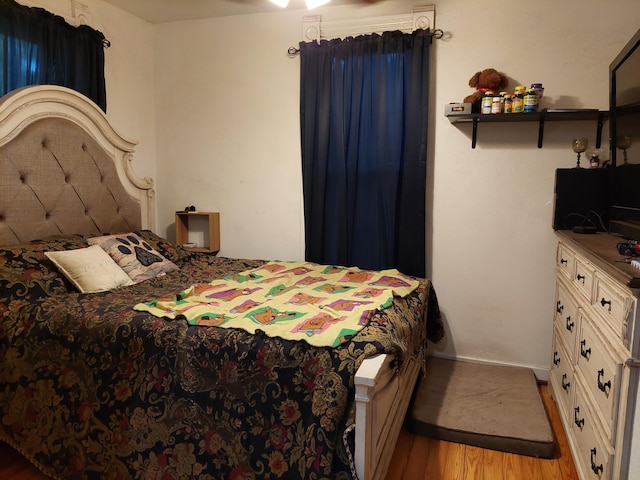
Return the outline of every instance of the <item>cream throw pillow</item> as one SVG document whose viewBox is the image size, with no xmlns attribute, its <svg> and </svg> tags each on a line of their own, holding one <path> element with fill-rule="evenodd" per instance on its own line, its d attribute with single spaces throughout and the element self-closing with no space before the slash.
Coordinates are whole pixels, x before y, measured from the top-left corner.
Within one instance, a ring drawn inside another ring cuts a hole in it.
<svg viewBox="0 0 640 480">
<path fill-rule="evenodd" d="M 45 252 L 45 254 L 70 281 L 83 293 L 92 293 L 105 291 L 123 286 L 132 285 L 133 281 L 129 277 L 99 245 L 85 248 L 61 251 Z"/>
</svg>

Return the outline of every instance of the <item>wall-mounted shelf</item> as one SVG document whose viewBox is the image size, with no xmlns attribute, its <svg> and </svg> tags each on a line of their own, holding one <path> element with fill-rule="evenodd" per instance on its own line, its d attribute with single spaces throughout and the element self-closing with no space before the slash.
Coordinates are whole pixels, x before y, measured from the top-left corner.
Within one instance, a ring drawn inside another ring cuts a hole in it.
<svg viewBox="0 0 640 480">
<path fill-rule="evenodd" d="M 472 138 L 472 149 L 476 146 L 478 123 L 523 122 L 534 122 L 538 123 L 538 148 L 542 148 L 545 122 L 550 121 L 578 121 L 593 120 L 597 122 L 596 143 L 596 148 L 600 148 L 603 123 L 608 119 L 609 112 L 595 109 L 544 109 L 538 112 L 486 114 L 474 113 L 451 115 L 446 116 L 452 124 L 463 123 L 473 123 Z"/>
</svg>

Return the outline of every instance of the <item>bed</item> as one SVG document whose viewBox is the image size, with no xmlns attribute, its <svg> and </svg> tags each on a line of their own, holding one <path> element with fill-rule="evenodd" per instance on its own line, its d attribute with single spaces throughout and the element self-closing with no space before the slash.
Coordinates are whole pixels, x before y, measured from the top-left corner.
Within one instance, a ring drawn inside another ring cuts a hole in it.
<svg viewBox="0 0 640 480">
<path fill-rule="evenodd" d="M 132 167 L 135 142 L 118 135 L 103 113 L 84 96 L 60 86 L 37 86 L 20 89 L 0 98 L 0 412 L 0 441 L 6 441 L 51 478 L 150 479 L 161 478 L 244 479 L 265 478 L 310 479 L 384 479 L 418 374 L 423 366 L 427 341 L 439 342 L 443 334 L 435 292 L 429 280 L 416 279 L 412 291 L 368 315 L 358 330 L 343 336 L 335 346 L 314 345 L 302 340 L 278 337 L 258 328 L 253 334 L 240 328 L 223 328 L 208 321 L 191 321 L 181 313 L 170 318 L 143 308 L 161 301 L 182 301 L 186 290 L 273 266 L 265 260 L 233 259 L 189 251 L 154 233 L 155 210 L 153 180 L 137 178 Z M 112 270 L 113 251 L 105 249 L 106 239 L 126 239 L 153 259 L 140 267 L 144 275 L 130 282 L 132 270 L 116 263 L 120 270 L 98 275 L 93 269 L 86 288 L 87 262 L 77 272 L 64 263 L 66 254 L 100 250 L 112 259 L 98 264 Z"/>
</svg>

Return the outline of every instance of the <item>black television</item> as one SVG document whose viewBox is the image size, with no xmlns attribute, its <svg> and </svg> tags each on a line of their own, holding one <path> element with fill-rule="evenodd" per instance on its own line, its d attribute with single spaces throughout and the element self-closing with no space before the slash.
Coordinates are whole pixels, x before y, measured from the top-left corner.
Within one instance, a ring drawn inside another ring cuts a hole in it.
<svg viewBox="0 0 640 480">
<path fill-rule="evenodd" d="M 612 167 L 609 192 L 610 201 L 609 222 L 609 232 L 640 241 L 640 29 L 610 64 L 610 155 Z"/>
</svg>

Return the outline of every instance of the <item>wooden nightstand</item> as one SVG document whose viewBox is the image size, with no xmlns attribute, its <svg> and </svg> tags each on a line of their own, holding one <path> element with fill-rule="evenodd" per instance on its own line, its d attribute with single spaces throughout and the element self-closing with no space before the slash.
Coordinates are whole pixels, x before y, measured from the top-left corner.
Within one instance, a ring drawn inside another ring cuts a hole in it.
<svg viewBox="0 0 640 480">
<path fill-rule="evenodd" d="M 196 252 L 217 253 L 220 249 L 219 212 L 185 212 L 176 212 L 175 216 L 176 234 L 176 244 L 181 245 L 190 242 L 198 243 L 197 247 L 187 248 L 187 250 Z M 202 245 L 200 243 L 190 239 L 190 233 L 192 237 L 198 236 L 203 238 Z"/>
</svg>

